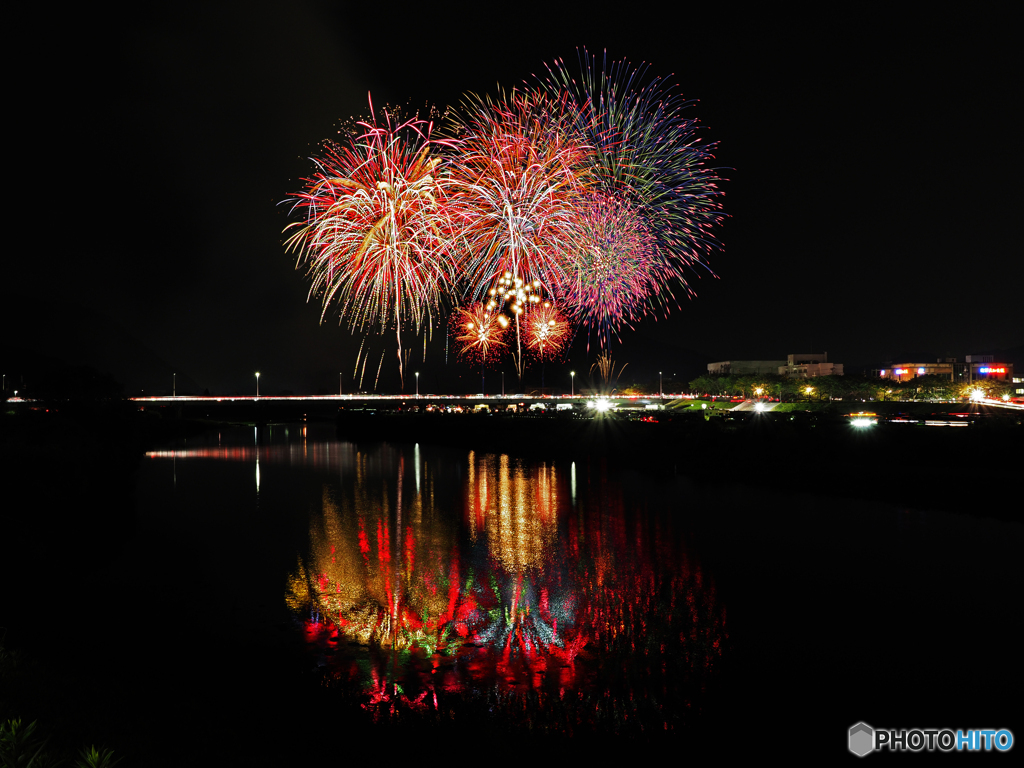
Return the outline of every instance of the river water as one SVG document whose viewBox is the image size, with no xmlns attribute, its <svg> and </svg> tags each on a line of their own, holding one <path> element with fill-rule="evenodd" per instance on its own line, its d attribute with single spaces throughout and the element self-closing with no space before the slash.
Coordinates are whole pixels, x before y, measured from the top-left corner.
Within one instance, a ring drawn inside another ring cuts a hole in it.
<svg viewBox="0 0 1024 768">
<path fill-rule="evenodd" d="M 1014 727 L 1017 714 L 1004 706 L 1000 692 L 1020 682 L 1021 524 L 985 518 L 982 503 L 967 515 L 801 494 L 761 490 L 741 485 L 743 459 L 714 477 L 647 476 L 600 461 L 554 463 L 419 444 L 351 443 L 338 440 L 332 425 L 290 424 L 220 430 L 148 453 L 138 479 L 138 545 L 117 568 L 147 581 L 148 607 L 167 629 L 159 647 L 202 647 L 162 683 L 175 699 L 187 685 L 190 699 L 203 698 L 204 680 L 224 676 L 216 709 L 236 712 L 210 731 L 206 742 L 253 741 L 264 721 L 243 713 L 315 707 L 344 714 L 344 733 L 473 733 L 628 747 L 667 739 L 682 754 L 713 748 L 757 749 L 773 740 L 814 751 L 846 752 L 845 731 L 859 720 L 886 727 Z M 281 703 L 280 680 L 305 680 L 308 701 Z"/>
</svg>

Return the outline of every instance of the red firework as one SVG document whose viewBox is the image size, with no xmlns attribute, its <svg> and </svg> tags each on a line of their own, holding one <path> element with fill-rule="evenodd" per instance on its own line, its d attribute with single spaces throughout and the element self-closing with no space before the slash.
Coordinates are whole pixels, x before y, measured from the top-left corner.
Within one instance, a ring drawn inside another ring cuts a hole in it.
<svg viewBox="0 0 1024 768">
<path fill-rule="evenodd" d="M 311 283 L 309 297 L 320 296 L 325 315 L 330 304 L 337 300 L 342 318 L 353 329 L 395 327 L 400 373 L 402 369 L 401 328 L 410 324 L 418 333 L 425 324 L 429 328 L 452 286 L 454 266 L 450 257 L 451 235 L 443 208 L 445 176 L 440 170 L 442 149 L 453 147 L 453 142 L 431 140 L 432 123 L 415 118 L 395 126 L 388 112 L 383 126 L 375 120 L 358 124 L 363 131 L 340 144 L 326 144 L 322 156 L 314 160 L 319 170 L 293 198 L 293 210 L 305 219 L 288 227 L 293 231 L 286 244 L 306 266 Z"/>
<path fill-rule="evenodd" d="M 528 311 L 524 324 L 526 341 L 528 349 L 540 360 L 558 359 L 564 351 L 570 335 L 570 325 L 559 311 L 548 301 Z"/>
<path fill-rule="evenodd" d="M 468 282 L 467 293 L 478 300 L 506 272 L 549 286 L 565 277 L 565 260 L 572 251 L 578 233 L 576 204 L 589 176 L 584 166 L 589 148 L 569 137 L 565 127 L 565 110 L 549 98 L 534 93 L 514 91 L 498 104 L 487 99 L 476 99 L 468 106 L 469 117 L 459 126 L 460 150 L 453 162 L 450 184 L 449 212 L 458 229 Z"/>
<path fill-rule="evenodd" d="M 504 316 L 491 312 L 483 305 L 478 305 L 469 309 L 456 308 L 451 320 L 451 334 L 460 345 L 458 353 L 461 358 L 483 365 L 492 360 L 506 345 L 502 339 L 508 322 Z"/>
</svg>

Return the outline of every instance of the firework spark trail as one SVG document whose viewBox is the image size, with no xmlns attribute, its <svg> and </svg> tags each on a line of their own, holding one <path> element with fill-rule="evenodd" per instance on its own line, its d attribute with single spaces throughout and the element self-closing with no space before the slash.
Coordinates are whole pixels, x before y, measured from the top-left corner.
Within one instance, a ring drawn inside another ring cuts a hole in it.
<svg viewBox="0 0 1024 768">
<path fill-rule="evenodd" d="M 331 303 L 337 301 L 342 319 L 354 330 L 378 325 L 381 331 L 394 324 L 399 347 L 399 367 L 402 374 L 401 327 L 409 323 L 418 333 L 425 324 L 429 329 L 453 282 L 453 264 L 448 252 L 451 241 L 443 211 L 444 175 L 437 175 L 441 149 L 453 147 L 453 141 L 431 139 L 432 124 L 415 118 L 394 126 L 387 111 L 385 126 L 374 121 L 359 123 L 364 132 L 342 144 L 325 144 L 323 156 L 313 159 L 319 170 L 292 199 L 292 213 L 301 212 L 306 220 L 288 225 L 295 230 L 286 241 L 287 251 L 298 253 L 298 263 L 306 264 L 311 284 L 309 296 L 321 296 L 324 308 L 321 321 Z"/>
<path fill-rule="evenodd" d="M 448 204 L 452 223 L 456 226 L 468 281 L 465 293 L 473 299 L 480 299 L 504 272 L 522 276 L 528 281 L 539 280 L 546 285 L 564 277 L 563 261 L 577 233 L 575 201 L 587 182 L 585 163 L 588 147 L 568 137 L 564 124 L 566 111 L 557 100 L 532 92 L 514 90 L 498 102 L 473 96 L 467 102 L 468 117 L 454 128 L 460 137 L 459 153 L 453 158 Z"/>
<path fill-rule="evenodd" d="M 378 368 L 377 374 L 375 379 L 374 388 L 374 392 L 378 391 L 379 378 L 383 363 L 385 353 L 382 351 L 381 359 Z"/>
<path fill-rule="evenodd" d="M 616 373 L 616 371 L 610 350 L 604 350 L 598 357 L 596 362 L 590 368 L 590 375 L 593 376 L 596 368 L 602 383 L 600 389 L 606 393 L 610 391 L 609 385 L 611 381 L 616 380 L 623 372 L 628 363 L 621 366 Z"/>
<path fill-rule="evenodd" d="M 353 380 L 358 373 L 359 369 L 359 362 L 362 355 L 366 339 L 365 337 L 361 340 L 359 350 L 356 357 L 355 366 L 353 373 Z"/>
</svg>

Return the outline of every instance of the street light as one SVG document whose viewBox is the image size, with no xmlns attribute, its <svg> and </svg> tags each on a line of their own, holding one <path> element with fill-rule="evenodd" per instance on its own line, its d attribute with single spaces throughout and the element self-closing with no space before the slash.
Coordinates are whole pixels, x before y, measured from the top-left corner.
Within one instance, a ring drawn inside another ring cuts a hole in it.
<svg viewBox="0 0 1024 768">
<path fill-rule="evenodd" d="M 176 397 L 176 373 L 172 373 L 172 397 Z"/>
<path fill-rule="evenodd" d="M 339 395 L 340 397 L 343 393 L 342 388 L 342 372 L 339 372 Z"/>
<path fill-rule="evenodd" d="M 663 372 L 659 371 L 659 396 L 662 400 L 663 398 L 663 392 L 662 373 Z"/>
<path fill-rule="evenodd" d="M 259 396 L 259 379 L 260 373 L 256 371 L 255 375 L 256 379 L 256 398 L 260 397 Z"/>
<path fill-rule="evenodd" d="M 419 375 L 420 375 L 418 371 L 416 373 L 415 371 L 416 391 L 416 397 L 419 398 L 418 385 Z"/>
<path fill-rule="evenodd" d="M 571 396 L 574 397 L 574 379 L 575 373 L 576 372 L 572 371 L 570 372 L 571 378 Z"/>
</svg>

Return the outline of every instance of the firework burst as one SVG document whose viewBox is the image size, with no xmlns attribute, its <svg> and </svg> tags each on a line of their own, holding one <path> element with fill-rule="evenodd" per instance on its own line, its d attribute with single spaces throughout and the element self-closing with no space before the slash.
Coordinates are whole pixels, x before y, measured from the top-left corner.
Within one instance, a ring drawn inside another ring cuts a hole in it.
<svg viewBox="0 0 1024 768">
<path fill-rule="evenodd" d="M 629 326 L 645 314 L 653 304 L 661 301 L 667 279 L 672 274 L 671 265 L 665 260 L 656 240 L 634 206 L 619 198 L 604 194 L 595 194 L 580 203 L 578 247 L 570 263 L 567 280 L 554 287 L 554 293 L 576 322 L 596 331 L 601 346 L 607 346 L 623 325 Z"/>
<path fill-rule="evenodd" d="M 438 152 L 453 142 L 431 140 L 432 124 L 416 118 L 393 126 L 390 114 L 382 127 L 375 121 L 358 123 L 363 132 L 343 144 L 326 144 L 323 156 L 313 159 L 319 171 L 306 181 L 305 189 L 294 196 L 292 212 L 302 213 L 304 220 L 287 227 L 294 230 L 286 242 L 287 249 L 298 254 L 298 263 L 306 265 L 311 284 L 309 296 L 322 298 L 324 316 L 332 302 L 337 302 L 342 320 L 354 330 L 377 326 L 382 330 L 394 325 L 399 346 L 399 364 L 401 372 L 401 327 L 410 324 L 418 334 L 425 322 L 429 327 L 451 285 L 453 266 L 449 254 L 451 236 L 443 212 L 444 183 L 437 172 L 441 159 Z"/>
<path fill-rule="evenodd" d="M 468 117 L 454 128 L 460 139 L 460 151 L 453 161 L 452 193 L 449 201 L 452 221 L 458 228 L 458 243 L 466 261 L 467 295 L 480 300 L 505 272 L 548 285 L 565 278 L 564 260 L 572 250 L 576 235 L 576 201 L 586 182 L 585 160 L 589 149 L 584 144 L 569 137 L 565 122 L 567 112 L 559 99 L 524 91 L 513 91 L 499 102 L 473 97 L 467 103 Z"/>
<path fill-rule="evenodd" d="M 564 351 L 569 338 L 571 329 L 569 324 L 559 310 L 549 302 L 544 302 L 528 313 L 525 322 L 525 336 L 528 348 L 540 361 L 558 358 Z"/>
<path fill-rule="evenodd" d="M 468 309 L 458 307 L 451 319 L 452 337 L 460 344 L 459 353 L 461 358 L 483 365 L 491 361 L 506 345 L 502 338 L 509 322 L 504 316 L 491 312 L 483 305 L 478 305 Z"/>
<path fill-rule="evenodd" d="M 718 169 L 710 167 L 715 146 L 697 137 L 697 120 L 687 116 L 690 105 L 671 84 L 623 61 L 609 63 L 581 50 L 579 75 L 557 60 L 533 86 L 499 93 L 496 98 L 467 96 L 445 139 L 432 138 L 433 122 L 416 118 L 402 122 L 386 109 L 381 123 L 374 114 L 338 143 L 327 143 L 303 189 L 288 201 L 302 220 L 287 227 L 286 247 L 307 270 L 311 291 L 323 304 L 322 320 L 331 305 L 353 331 L 395 329 L 400 375 L 404 369 L 402 330 L 429 331 L 446 308 L 464 299 L 479 308 L 457 310 L 450 320 L 450 337 L 462 345 L 461 356 L 487 362 L 501 347 L 511 347 L 521 381 L 525 354 L 556 357 L 576 327 L 585 326 L 607 350 L 613 337 L 651 312 L 668 312 L 681 290 L 694 294 L 686 279 L 719 245 L 715 231 L 722 221 Z M 559 308 L 545 321 L 537 311 L 544 296 Z M 557 340 L 539 324 L 554 319 L 559 330 Z M 500 340 L 505 327 L 515 325 L 515 343 Z"/>
<path fill-rule="evenodd" d="M 546 93 L 564 95 L 579 141 L 593 148 L 589 155 L 595 185 L 606 193 L 628 201 L 636 207 L 657 243 L 663 259 L 671 267 L 671 275 L 692 294 L 685 277 L 691 267 L 705 265 L 709 252 L 720 247 L 714 230 L 725 217 L 721 210 L 718 169 L 707 167 L 717 143 L 702 143 L 697 135 L 698 121 L 683 112 L 695 102 L 682 98 L 675 88 L 656 76 L 645 84 L 648 74 L 647 64 L 637 68 L 625 61 L 600 63 L 584 50 L 580 52 L 580 76 L 578 81 L 561 60 L 548 67 L 549 76 L 540 83 Z"/>
</svg>

